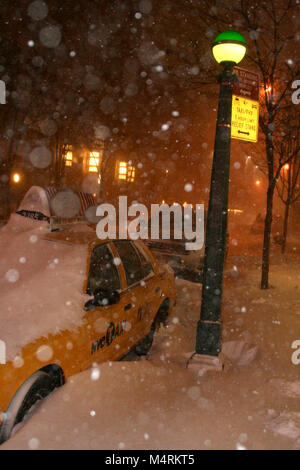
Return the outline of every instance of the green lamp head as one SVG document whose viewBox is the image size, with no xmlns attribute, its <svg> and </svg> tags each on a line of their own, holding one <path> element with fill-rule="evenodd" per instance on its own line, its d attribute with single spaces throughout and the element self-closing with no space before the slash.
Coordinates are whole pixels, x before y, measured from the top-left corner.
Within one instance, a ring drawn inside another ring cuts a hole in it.
<svg viewBox="0 0 300 470">
<path fill-rule="evenodd" d="M 221 33 L 216 37 L 213 44 L 212 49 L 213 54 L 216 61 L 221 64 L 224 62 L 229 62 L 237 64 L 242 60 L 245 55 L 246 51 L 246 42 L 243 36 L 239 33 L 235 31 L 229 30 Z"/>
</svg>

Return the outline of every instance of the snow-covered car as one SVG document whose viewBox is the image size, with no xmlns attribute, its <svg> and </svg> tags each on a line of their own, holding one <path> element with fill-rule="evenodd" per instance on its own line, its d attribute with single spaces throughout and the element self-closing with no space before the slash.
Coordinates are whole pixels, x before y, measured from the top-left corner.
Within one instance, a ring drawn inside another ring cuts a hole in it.
<svg viewBox="0 0 300 470">
<path fill-rule="evenodd" d="M 204 256 L 204 250 L 201 250 L 201 255 L 198 251 L 186 250 L 185 246 L 186 240 L 162 240 L 146 240 L 146 244 L 159 262 L 167 263 L 178 277 L 197 282 L 201 282 Z"/>
<path fill-rule="evenodd" d="M 97 363 L 120 359 L 133 350 L 140 355 L 145 355 L 151 346 L 155 330 L 165 321 L 175 302 L 174 274 L 169 267 L 158 264 L 142 241 L 118 240 L 98 240 L 94 230 L 86 224 L 73 225 L 71 229 L 50 232 L 48 221 L 27 217 L 15 212 L 10 218 L 6 226 L 0 230 L 0 287 L 1 291 L 0 332 L 0 442 L 8 439 L 17 423 L 21 422 L 28 411 L 39 399 L 44 397 L 75 374 Z"/>
<path fill-rule="evenodd" d="M 205 249 L 205 242 L 200 250 L 187 250 L 186 243 L 192 240 L 187 240 L 183 233 L 181 239 L 175 239 L 173 235 L 175 233 L 171 231 L 170 239 L 166 239 L 162 238 L 162 231 L 160 226 L 160 238 L 145 240 L 145 243 L 152 252 L 158 261 L 168 264 L 173 270 L 176 276 L 194 282 L 203 282 L 203 272 Z M 229 243 L 229 235 L 227 232 L 225 254 L 225 259 L 227 258 Z M 193 231 L 195 231 L 195 225 L 196 216 L 195 211 L 193 211 Z M 207 213 L 204 213 L 204 219 L 206 222 Z M 171 216 L 171 227 L 174 222 Z"/>
</svg>

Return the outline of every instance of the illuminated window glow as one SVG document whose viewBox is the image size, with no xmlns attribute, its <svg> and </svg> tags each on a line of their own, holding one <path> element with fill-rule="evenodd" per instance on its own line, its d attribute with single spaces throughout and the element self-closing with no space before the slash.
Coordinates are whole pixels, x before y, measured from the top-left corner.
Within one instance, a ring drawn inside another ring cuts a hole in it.
<svg viewBox="0 0 300 470">
<path fill-rule="evenodd" d="M 130 182 L 133 182 L 135 178 L 135 167 L 131 165 L 130 166 L 127 162 L 121 161 L 123 162 L 119 162 L 118 173 L 118 179 Z"/>
<path fill-rule="evenodd" d="M 124 180 L 128 179 L 127 178 L 127 163 L 125 162 L 120 162 L 119 165 L 119 179 Z"/>
<path fill-rule="evenodd" d="M 65 162 L 65 166 L 71 167 L 72 166 L 73 158 L 72 146 L 67 146 L 65 157 L 64 156 Z"/>
<path fill-rule="evenodd" d="M 90 172 L 99 173 L 100 165 L 100 156 L 99 152 L 93 151 L 94 152 L 90 152 L 88 162 L 88 171 Z"/>
</svg>

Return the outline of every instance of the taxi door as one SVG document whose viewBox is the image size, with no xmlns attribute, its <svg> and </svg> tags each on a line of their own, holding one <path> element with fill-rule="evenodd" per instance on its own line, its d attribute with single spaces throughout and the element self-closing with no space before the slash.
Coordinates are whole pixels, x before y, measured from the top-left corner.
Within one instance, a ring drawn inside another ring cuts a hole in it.
<svg viewBox="0 0 300 470">
<path fill-rule="evenodd" d="M 138 309 L 143 303 L 142 297 L 136 295 L 135 288 L 132 290 L 127 289 L 126 276 L 122 262 L 117 251 L 112 242 L 105 244 L 100 244 L 94 247 L 91 256 L 90 266 L 87 287 L 87 292 L 91 294 L 97 289 L 102 289 L 111 292 L 119 292 L 119 299 L 117 303 L 110 305 L 98 307 L 92 307 L 85 317 L 88 324 L 89 332 L 90 362 L 99 361 L 115 360 L 125 355 L 134 345 L 136 341 L 135 334 L 135 330 L 138 314 Z M 135 266 L 133 258 L 130 263 Z M 141 299 L 138 303 L 136 297 Z"/>
<path fill-rule="evenodd" d="M 113 243 L 116 249 L 121 262 L 120 266 L 123 268 L 126 281 L 126 288 L 121 295 L 130 299 L 131 317 L 133 319 L 132 328 L 132 338 L 135 344 L 146 335 L 148 332 L 154 319 L 159 301 L 160 292 L 157 280 L 151 263 L 139 249 L 137 242 L 126 240 L 118 240 Z"/>
</svg>

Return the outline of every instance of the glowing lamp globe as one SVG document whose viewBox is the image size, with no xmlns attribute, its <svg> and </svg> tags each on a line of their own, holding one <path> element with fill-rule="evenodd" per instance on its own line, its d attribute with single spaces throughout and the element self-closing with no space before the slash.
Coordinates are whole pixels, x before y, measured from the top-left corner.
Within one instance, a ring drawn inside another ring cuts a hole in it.
<svg viewBox="0 0 300 470">
<path fill-rule="evenodd" d="M 245 55 L 246 51 L 246 42 L 243 36 L 239 33 L 235 31 L 229 30 L 231 31 L 225 31 L 219 34 L 215 39 L 213 44 L 212 49 L 213 54 L 216 61 L 221 64 L 225 62 L 229 62 L 234 64 L 238 64 L 242 60 Z"/>
</svg>

